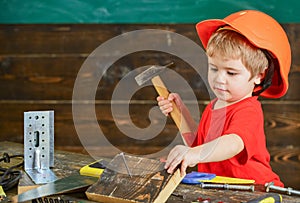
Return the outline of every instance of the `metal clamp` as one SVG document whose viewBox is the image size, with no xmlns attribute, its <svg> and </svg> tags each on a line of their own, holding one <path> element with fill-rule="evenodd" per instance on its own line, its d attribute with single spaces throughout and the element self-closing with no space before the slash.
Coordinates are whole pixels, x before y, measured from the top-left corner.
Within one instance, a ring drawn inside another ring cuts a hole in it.
<svg viewBox="0 0 300 203">
<path fill-rule="evenodd" d="M 42 184 L 52 182 L 56 180 L 57 178 L 50 168 L 54 166 L 54 111 L 31 111 L 27 112 L 24 112 L 24 153 L 25 171 L 36 184 Z"/>
</svg>

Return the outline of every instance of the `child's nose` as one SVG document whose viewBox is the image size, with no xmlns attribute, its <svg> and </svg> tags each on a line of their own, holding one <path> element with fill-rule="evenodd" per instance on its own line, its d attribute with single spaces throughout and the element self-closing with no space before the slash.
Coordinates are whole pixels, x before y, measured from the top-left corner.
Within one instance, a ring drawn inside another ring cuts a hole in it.
<svg viewBox="0 0 300 203">
<path fill-rule="evenodd" d="M 222 71 L 218 71 L 218 73 L 216 75 L 215 81 L 219 83 L 225 83 L 226 81 L 226 74 Z"/>
</svg>

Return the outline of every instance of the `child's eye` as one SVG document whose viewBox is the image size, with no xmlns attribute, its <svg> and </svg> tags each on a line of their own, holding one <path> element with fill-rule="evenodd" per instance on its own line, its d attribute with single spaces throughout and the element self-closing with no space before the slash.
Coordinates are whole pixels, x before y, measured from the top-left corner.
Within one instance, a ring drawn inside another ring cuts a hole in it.
<svg viewBox="0 0 300 203">
<path fill-rule="evenodd" d="M 210 67 L 210 70 L 216 72 L 218 69 L 214 67 Z"/>
<path fill-rule="evenodd" d="M 231 71 L 227 72 L 229 76 L 230 75 L 233 76 L 237 74 L 236 72 L 229 72 Z"/>
</svg>

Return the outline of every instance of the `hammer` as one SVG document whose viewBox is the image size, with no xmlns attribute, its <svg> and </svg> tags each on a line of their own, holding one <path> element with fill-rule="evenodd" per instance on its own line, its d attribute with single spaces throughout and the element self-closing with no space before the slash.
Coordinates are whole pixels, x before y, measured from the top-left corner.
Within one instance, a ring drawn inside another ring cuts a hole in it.
<svg viewBox="0 0 300 203">
<path fill-rule="evenodd" d="M 159 75 L 162 72 L 168 67 L 174 64 L 172 62 L 164 66 L 159 66 L 155 65 L 149 66 L 151 67 L 147 69 L 135 77 L 136 83 L 140 86 L 151 80 L 152 83 L 156 90 L 159 95 L 165 98 L 168 98 L 169 94 L 169 92 L 161 79 Z M 181 113 L 181 112 L 177 106 L 174 101 L 172 101 L 173 111 L 169 113 L 171 117 L 175 123 L 179 130 L 181 134 L 189 132 L 192 132 L 189 126 L 186 121 L 186 120 Z"/>
</svg>

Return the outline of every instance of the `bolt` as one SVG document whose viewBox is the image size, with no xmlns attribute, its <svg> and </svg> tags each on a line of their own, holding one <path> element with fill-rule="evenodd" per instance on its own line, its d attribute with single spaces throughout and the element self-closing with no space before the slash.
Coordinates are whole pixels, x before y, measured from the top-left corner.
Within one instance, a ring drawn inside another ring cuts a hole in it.
<svg viewBox="0 0 300 203">
<path fill-rule="evenodd" d="M 269 182 L 271 183 L 267 183 L 265 184 L 266 190 L 266 192 L 269 192 L 271 188 L 271 190 L 279 191 L 285 193 L 289 195 L 295 194 L 296 195 L 300 195 L 300 191 L 296 190 L 294 190 L 291 188 L 290 187 L 286 188 L 281 187 L 277 186 L 275 186 L 273 182 Z"/>
<path fill-rule="evenodd" d="M 202 188 L 211 188 L 220 189 L 224 189 L 229 190 L 227 189 L 236 190 L 249 190 L 253 192 L 254 192 L 255 188 L 254 185 L 247 186 L 241 185 L 237 185 L 221 184 L 213 184 L 201 183 L 200 186 Z"/>
</svg>

